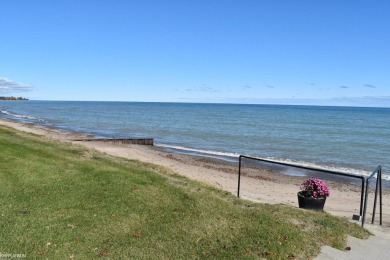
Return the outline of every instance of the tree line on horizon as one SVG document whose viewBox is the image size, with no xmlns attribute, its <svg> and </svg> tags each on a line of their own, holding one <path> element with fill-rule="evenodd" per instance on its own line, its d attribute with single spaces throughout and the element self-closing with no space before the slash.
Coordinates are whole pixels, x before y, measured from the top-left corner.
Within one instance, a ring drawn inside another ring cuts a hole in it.
<svg viewBox="0 0 390 260">
<path fill-rule="evenodd" d="M 21 97 L 7 96 L 0 96 L 0 100 L 29 100 L 26 98 Z"/>
</svg>

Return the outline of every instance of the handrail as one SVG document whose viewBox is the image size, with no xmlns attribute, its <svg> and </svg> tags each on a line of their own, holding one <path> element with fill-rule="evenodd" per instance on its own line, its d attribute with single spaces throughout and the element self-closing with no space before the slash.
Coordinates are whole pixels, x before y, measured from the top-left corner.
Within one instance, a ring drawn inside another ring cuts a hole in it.
<svg viewBox="0 0 390 260">
<path fill-rule="evenodd" d="M 369 187 L 369 182 L 375 175 L 376 174 L 377 176 L 374 201 L 373 209 L 372 222 L 371 224 L 374 224 L 375 218 L 376 206 L 378 191 L 378 186 L 379 188 L 379 197 L 380 203 L 379 201 L 380 207 L 380 225 L 382 225 L 382 167 L 383 166 L 379 165 L 366 180 L 366 188 L 365 193 L 364 208 L 362 222 L 362 228 L 364 225 L 366 216 Z"/>
<path fill-rule="evenodd" d="M 320 172 L 332 174 L 347 177 L 361 179 L 362 183 L 361 191 L 360 210 L 360 216 L 362 216 L 363 210 L 363 204 L 365 185 L 365 178 L 362 176 L 339 172 L 316 168 L 314 168 L 285 163 L 269 160 L 252 157 L 243 155 L 239 155 L 239 163 L 238 182 L 238 186 L 237 197 L 240 197 L 240 186 L 242 159 L 243 158 L 259 161 L 264 162 L 280 165 L 298 168 L 308 170 Z M 382 204 L 382 196 L 380 196 L 380 203 Z M 381 207 L 381 213 L 382 211 L 382 206 Z"/>
</svg>

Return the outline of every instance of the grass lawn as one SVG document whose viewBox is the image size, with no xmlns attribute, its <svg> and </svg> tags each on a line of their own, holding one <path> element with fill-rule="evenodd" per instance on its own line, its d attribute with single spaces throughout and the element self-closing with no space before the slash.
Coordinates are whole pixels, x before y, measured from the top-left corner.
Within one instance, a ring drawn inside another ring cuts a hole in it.
<svg viewBox="0 0 390 260">
<path fill-rule="evenodd" d="M 103 257 L 114 259 L 213 259 L 256 259 L 260 258 L 281 259 L 310 259 L 319 252 L 320 246 L 326 244 L 340 249 L 344 248 L 347 234 L 362 238 L 367 236 L 368 232 L 345 219 L 332 216 L 326 213 L 301 210 L 290 206 L 254 203 L 238 199 L 230 194 L 173 174 L 163 168 L 134 161 L 114 157 L 71 144 L 63 143 L 0 126 L 0 254 L 25 254 L 27 258 L 73 259 L 92 259 Z"/>
</svg>

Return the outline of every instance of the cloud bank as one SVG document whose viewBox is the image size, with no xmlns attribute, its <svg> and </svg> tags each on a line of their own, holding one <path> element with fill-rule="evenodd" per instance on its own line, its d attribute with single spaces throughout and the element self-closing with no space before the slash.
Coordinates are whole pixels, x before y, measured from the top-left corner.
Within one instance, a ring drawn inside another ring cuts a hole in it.
<svg viewBox="0 0 390 260">
<path fill-rule="evenodd" d="M 28 92 L 33 90 L 33 87 L 27 84 L 20 83 L 6 78 L 4 77 L 0 77 L 0 93 L 4 93 L 21 92 Z"/>
<path fill-rule="evenodd" d="M 191 99 L 187 98 L 183 100 L 195 102 L 218 103 L 226 103 L 249 104 L 266 104 L 289 105 L 304 105 L 327 106 L 339 106 L 362 107 L 375 107 L 390 108 L 390 96 L 374 97 L 367 96 L 365 97 L 344 97 L 325 99 L 310 99 L 288 98 L 221 98 L 195 99 Z"/>
</svg>

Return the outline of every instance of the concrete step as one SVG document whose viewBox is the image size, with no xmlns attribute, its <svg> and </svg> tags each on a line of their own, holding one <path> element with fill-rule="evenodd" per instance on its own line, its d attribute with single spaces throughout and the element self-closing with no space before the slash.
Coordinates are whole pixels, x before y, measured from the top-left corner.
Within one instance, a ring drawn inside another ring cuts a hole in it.
<svg viewBox="0 0 390 260">
<path fill-rule="evenodd" d="M 323 246 L 319 255 L 314 259 L 318 260 L 322 260 L 339 259 L 343 260 L 352 259 L 361 259 L 368 260 L 366 259 L 386 260 L 390 259 L 390 228 L 378 225 L 372 224 L 366 224 L 363 226 L 375 235 L 371 236 L 366 240 L 348 236 L 347 242 L 347 246 L 351 250 L 344 251 L 338 250 L 328 246 Z"/>
</svg>

